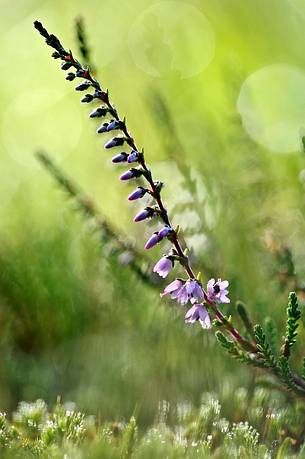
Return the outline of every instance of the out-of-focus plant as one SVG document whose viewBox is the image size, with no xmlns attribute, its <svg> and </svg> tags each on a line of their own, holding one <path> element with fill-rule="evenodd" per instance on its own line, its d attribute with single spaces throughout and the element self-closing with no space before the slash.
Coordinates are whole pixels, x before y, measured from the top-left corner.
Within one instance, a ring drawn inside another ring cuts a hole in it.
<svg viewBox="0 0 305 459">
<path fill-rule="evenodd" d="M 93 221 L 100 234 L 101 243 L 103 246 L 107 244 L 111 247 L 111 251 L 116 254 L 119 264 L 127 264 L 144 282 L 148 282 L 151 285 L 149 273 L 149 260 L 146 260 L 142 253 L 138 251 L 125 235 L 119 233 L 118 229 L 113 227 L 111 223 L 107 221 L 106 217 L 102 216 L 100 210 L 98 210 L 93 200 L 85 194 L 77 183 L 66 175 L 62 169 L 57 165 L 53 161 L 45 152 L 39 151 L 36 155 L 39 161 L 52 176 L 68 196 L 72 198 L 76 204 L 78 209 L 83 212 L 85 218 Z"/>
<path fill-rule="evenodd" d="M 75 409 L 74 403 L 62 404 L 59 399 L 53 408 L 49 408 L 43 400 L 32 402 L 20 402 L 10 421 L 4 413 L 0 413 L 0 456 L 7 458 L 60 458 L 64 457 L 87 458 L 145 458 L 166 457 L 175 459 L 208 457 L 215 458 L 272 458 L 283 459 L 289 457 L 304 457 L 304 427 L 301 421 L 304 415 L 304 405 L 296 404 L 283 408 L 281 397 L 273 397 L 267 389 L 256 388 L 250 396 L 245 388 L 238 388 L 231 396 L 231 401 L 237 408 L 234 421 L 224 418 L 222 405 L 214 393 L 203 393 L 198 408 L 186 400 L 172 407 L 165 401 L 160 402 L 158 412 L 154 423 L 142 430 L 138 429 L 137 420 L 133 415 L 129 421 L 98 421 L 94 416 L 87 416 Z M 242 417 L 247 415 L 247 421 Z"/>
<path fill-rule="evenodd" d="M 282 346 L 278 351 L 278 343 L 271 341 L 276 334 L 269 323 L 268 335 L 261 325 L 253 326 L 243 303 L 238 303 L 237 310 L 244 325 L 244 335 L 233 325 L 231 316 L 224 315 L 219 308 L 220 304 L 229 303 L 228 292 L 229 281 L 211 278 L 208 282 L 205 290 L 201 281 L 201 273 L 195 274 L 186 246 L 180 235 L 179 227 L 173 228 L 162 197 L 163 183 L 154 178 L 145 158 L 144 151 L 138 148 L 127 127 L 125 118 L 121 117 L 110 99 L 108 90 L 103 89 L 88 67 L 84 67 L 71 53 L 64 48 L 56 36 L 49 34 L 40 22 L 35 21 L 34 26 L 44 38 L 47 44 L 54 49 L 52 56 L 62 61 L 61 69 L 69 72 L 65 78 L 70 81 L 80 78 L 82 82 L 75 87 L 76 91 L 88 91 L 80 102 L 87 103 L 98 101 L 103 103 L 90 113 L 90 118 L 102 118 L 109 117 L 109 121 L 104 121 L 97 130 L 97 134 L 120 132 L 105 143 L 105 149 L 109 150 L 118 147 L 126 146 L 126 151 L 121 151 L 112 158 L 112 163 L 136 164 L 120 176 L 121 181 L 139 180 L 139 186 L 127 197 L 131 201 L 138 200 L 145 196 L 150 198 L 150 204 L 135 216 L 134 221 L 139 222 L 149 219 L 153 219 L 162 224 L 151 236 L 146 243 L 144 249 L 149 250 L 166 239 L 171 243 L 171 247 L 157 263 L 153 271 L 165 278 L 176 265 L 180 266 L 186 274 L 186 278 L 177 278 L 166 287 L 161 296 L 169 296 L 183 306 L 190 303 L 190 307 L 185 316 L 185 323 L 192 324 L 198 321 L 203 328 L 217 327 L 216 337 L 221 346 L 233 357 L 249 365 L 262 369 L 276 380 L 275 387 L 305 401 L 305 378 L 290 369 L 291 349 L 296 341 L 300 311 L 295 292 L 290 293 L 287 314 L 286 332 Z M 213 323 L 209 315 L 214 317 Z"/>
</svg>

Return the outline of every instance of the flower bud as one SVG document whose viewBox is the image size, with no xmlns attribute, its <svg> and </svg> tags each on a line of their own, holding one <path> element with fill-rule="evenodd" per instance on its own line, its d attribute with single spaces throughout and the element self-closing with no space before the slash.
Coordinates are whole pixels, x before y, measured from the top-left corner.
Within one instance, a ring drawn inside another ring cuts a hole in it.
<svg viewBox="0 0 305 459">
<path fill-rule="evenodd" d="M 81 100 L 82 103 L 89 103 L 93 100 L 93 96 L 90 94 L 86 94 Z"/>
<path fill-rule="evenodd" d="M 75 90 L 79 91 L 83 91 L 87 89 L 91 86 L 91 83 L 88 81 L 86 81 L 79 84 L 79 85 L 75 87 Z"/>
<path fill-rule="evenodd" d="M 143 221 L 144 220 L 150 217 L 154 214 L 154 209 L 150 208 L 151 207 L 147 207 L 141 211 L 134 217 L 134 221 L 137 222 Z"/>
<path fill-rule="evenodd" d="M 129 155 L 127 160 L 129 164 L 130 163 L 138 161 L 140 155 L 138 151 L 134 150 L 129 154 Z"/>
<path fill-rule="evenodd" d="M 72 65 L 73 64 L 69 62 L 65 62 L 61 65 L 61 69 L 64 70 L 69 70 Z"/>
<path fill-rule="evenodd" d="M 90 113 L 89 117 L 92 118 L 103 117 L 107 114 L 108 110 L 108 108 L 106 107 L 98 107 Z"/>
<path fill-rule="evenodd" d="M 69 72 L 66 77 L 66 80 L 71 81 L 73 81 L 75 77 L 75 74 L 71 72 Z"/>
<path fill-rule="evenodd" d="M 161 239 L 168 236 L 172 231 L 173 231 L 171 227 L 167 226 L 165 226 L 165 227 L 161 229 L 158 233 L 158 235 Z"/>
<path fill-rule="evenodd" d="M 120 129 L 120 122 L 117 120 L 111 120 L 111 121 L 108 125 L 107 130 L 108 132 L 113 130 Z"/>
<path fill-rule="evenodd" d="M 126 162 L 127 160 L 128 154 L 124 152 L 122 152 L 112 158 L 112 162 L 115 163 Z"/>
<path fill-rule="evenodd" d="M 108 124 L 106 121 L 105 123 L 104 123 L 98 128 L 96 132 L 99 134 L 106 132 L 107 132 Z"/>
<path fill-rule="evenodd" d="M 82 69 L 78 69 L 76 72 L 76 77 L 77 77 L 81 78 L 85 76 L 85 71 Z"/>
<path fill-rule="evenodd" d="M 150 249 L 156 245 L 160 240 L 158 233 L 153 233 L 153 235 L 149 238 L 144 247 L 146 250 Z"/>
<path fill-rule="evenodd" d="M 125 138 L 123 137 L 114 137 L 107 142 L 104 147 L 105 149 L 109 149 L 115 147 L 120 146 L 124 144 Z"/>
<path fill-rule="evenodd" d="M 146 194 L 147 190 L 142 187 L 139 187 L 128 196 L 128 200 L 132 201 L 143 197 Z"/>
<path fill-rule="evenodd" d="M 131 169 L 125 172 L 120 176 L 120 180 L 124 181 L 129 180 L 133 178 L 137 177 L 142 174 L 139 174 L 137 169 Z"/>
</svg>

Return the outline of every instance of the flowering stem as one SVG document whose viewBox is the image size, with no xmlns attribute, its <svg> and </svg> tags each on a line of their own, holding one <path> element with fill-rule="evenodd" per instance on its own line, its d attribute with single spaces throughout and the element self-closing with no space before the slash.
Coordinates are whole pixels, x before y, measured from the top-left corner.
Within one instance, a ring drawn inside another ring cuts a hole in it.
<svg viewBox="0 0 305 459">
<path fill-rule="evenodd" d="M 97 94 L 95 98 L 99 99 L 105 103 L 114 119 L 119 122 L 120 127 L 126 138 L 128 144 L 134 151 L 139 151 L 135 142 L 128 131 L 125 120 L 122 120 L 114 106 L 110 101 L 108 91 L 103 91 L 101 86 L 97 79 L 92 76 L 89 69 L 84 68 L 73 56 L 71 52 L 67 53 L 61 57 L 63 60 L 82 72 L 82 77 L 86 80 L 90 82 L 95 89 Z M 145 172 L 145 177 L 151 188 L 151 194 L 154 198 L 158 206 L 160 212 L 160 216 L 164 223 L 170 227 L 171 227 L 170 219 L 169 219 L 167 211 L 163 203 L 160 192 L 153 179 L 151 172 L 146 163 L 143 155 L 142 154 L 139 163 Z M 188 256 L 184 253 L 176 231 L 172 230 L 170 237 L 170 239 L 174 246 L 181 260 L 181 262 L 189 278 L 195 278 L 195 275 L 191 267 Z M 36 22 L 35 26 L 40 31 L 42 25 Z"/>
</svg>

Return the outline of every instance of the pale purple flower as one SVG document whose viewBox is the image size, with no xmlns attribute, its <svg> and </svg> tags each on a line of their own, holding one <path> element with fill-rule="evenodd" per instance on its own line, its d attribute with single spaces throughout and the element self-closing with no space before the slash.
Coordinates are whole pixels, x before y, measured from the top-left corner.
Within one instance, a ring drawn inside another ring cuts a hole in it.
<svg viewBox="0 0 305 459">
<path fill-rule="evenodd" d="M 185 283 L 185 281 L 181 279 L 176 279 L 168 285 L 160 295 L 162 297 L 167 295 L 171 295 L 171 296 L 181 289 L 181 287 L 183 287 Z"/>
<path fill-rule="evenodd" d="M 122 152 L 118 154 L 113 157 L 112 160 L 113 163 L 117 163 L 126 162 L 127 160 L 128 154 L 124 152 Z"/>
<path fill-rule="evenodd" d="M 219 278 L 216 282 L 213 278 L 208 281 L 207 288 L 207 297 L 210 302 L 225 303 L 230 303 L 230 300 L 227 296 L 228 292 L 227 287 L 229 286 L 229 282 L 226 280 L 223 281 Z"/>
<path fill-rule="evenodd" d="M 128 200 L 132 201 L 143 197 L 146 193 L 148 190 L 142 187 L 139 187 L 128 196 Z"/>
<path fill-rule="evenodd" d="M 185 305 L 189 300 L 193 303 L 202 301 L 204 298 L 204 294 L 201 286 L 197 280 L 193 279 L 189 279 L 186 281 L 178 279 L 172 283 L 166 288 L 161 296 L 165 295 L 170 294 L 172 299 L 176 299 L 181 305 Z"/>
<path fill-rule="evenodd" d="M 176 298 L 178 303 L 182 304 L 182 305 L 186 304 L 189 300 L 193 303 L 202 301 L 204 299 L 204 295 L 203 290 L 201 286 L 197 280 L 193 279 L 188 279 L 178 292 Z"/>
<path fill-rule="evenodd" d="M 164 256 L 157 262 L 153 269 L 153 272 L 157 273 L 159 276 L 164 278 L 168 275 L 172 268 L 173 268 L 174 264 L 172 260 L 166 256 Z"/>
<path fill-rule="evenodd" d="M 202 328 L 207 329 L 211 328 L 211 322 L 210 317 L 207 310 L 203 304 L 194 304 L 187 312 L 185 316 L 185 323 L 189 324 L 193 324 L 197 321 L 199 321 L 202 327 Z"/>
<path fill-rule="evenodd" d="M 156 233 L 152 233 L 154 234 L 149 238 L 144 247 L 146 250 L 150 249 L 156 245 L 160 240 L 160 239 L 157 232 Z"/>
</svg>

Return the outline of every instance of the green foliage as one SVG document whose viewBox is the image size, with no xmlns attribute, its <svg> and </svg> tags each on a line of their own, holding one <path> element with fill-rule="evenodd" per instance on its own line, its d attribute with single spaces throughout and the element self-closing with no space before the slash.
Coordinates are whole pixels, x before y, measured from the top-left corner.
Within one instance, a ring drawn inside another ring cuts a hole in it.
<svg viewBox="0 0 305 459">
<path fill-rule="evenodd" d="M 277 351 L 279 343 L 278 332 L 276 326 L 274 322 L 270 317 L 266 317 L 264 322 L 264 326 L 266 335 L 266 337 L 270 346 L 271 352 L 272 350 L 273 355 L 276 355 L 278 351 Z"/>
<path fill-rule="evenodd" d="M 134 458 L 139 459 L 166 457 L 174 459 L 210 457 L 214 459 L 229 458 L 265 459 L 270 457 L 298 457 L 298 450 L 302 451 L 304 442 L 301 420 L 305 412 L 297 404 L 283 408 L 283 398 L 271 396 L 269 390 L 257 388 L 250 396 L 244 388 L 240 388 L 231 394 L 230 403 L 236 406 L 232 421 L 223 416 L 223 408 L 214 393 L 203 393 L 200 405 L 196 407 L 189 402 L 180 403 L 171 408 L 167 402 L 160 403 L 159 412 L 154 423 L 138 431 L 137 420 L 133 416 L 128 423 L 120 422 L 97 422 L 94 418 L 75 411 L 73 407 L 57 403 L 53 410 L 48 410 L 46 404 L 41 399 L 33 403 L 21 402 L 11 422 L 6 421 L 5 415 L 0 415 L 0 432 L 1 438 L 0 451 L 1 457 L 10 458 L 50 458 L 73 457 L 82 459 L 88 457 L 97 459 L 101 457 L 112 459 Z M 249 420 L 242 420 L 245 414 Z"/>
<path fill-rule="evenodd" d="M 284 357 L 289 358 L 291 352 L 291 348 L 296 342 L 297 333 L 297 329 L 299 325 L 298 322 L 301 316 L 301 312 L 300 311 L 296 294 L 292 291 L 289 296 L 289 301 L 287 309 L 287 318 L 285 340 L 281 352 Z"/>
<path fill-rule="evenodd" d="M 275 358 L 273 354 L 270 346 L 268 342 L 267 341 L 266 336 L 261 325 L 255 325 L 254 329 L 254 333 L 256 341 L 256 343 L 259 353 L 261 360 L 266 367 L 271 367 L 271 368 L 275 367 L 276 363 Z"/>
</svg>

